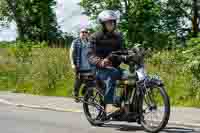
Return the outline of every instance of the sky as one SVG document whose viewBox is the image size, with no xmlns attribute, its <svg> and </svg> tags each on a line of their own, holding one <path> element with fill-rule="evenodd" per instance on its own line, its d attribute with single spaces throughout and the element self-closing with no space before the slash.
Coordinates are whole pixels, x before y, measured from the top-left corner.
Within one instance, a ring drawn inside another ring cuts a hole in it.
<svg viewBox="0 0 200 133">
<path fill-rule="evenodd" d="M 0 27 L 0 41 L 11 41 L 16 39 L 17 35 L 16 30 L 16 26 L 14 22 L 11 22 L 9 25 L 9 27 Z"/>
<path fill-rule="evenodd" d="M 57 3 L 56 12 L 58 24 L 60 25 L 62 30 L 65 32 L 74 32 L 78 29 L 85 26 L 89 25 L 89 18 L 86 16 L 81 14 L 82 10 L 78 3 L 81 0 L 57 0 Z M 17 36 L 16 27 L 15 23 L 13 22 L 11 23 L 10 23 L 8 28 L 4 27 L 0 27 L 0 41 L 8 41 L 15 40 Z"/>
<path fill-rule="evenodd" d="M 89 25 L 89 20 L 87 16 L 81 14 L 82 10 L 83 11 L 79 5 L 78 6 L 78 2 L 80 2 L 80 0 L 57 0 L 57 8 L 56 12 L 58 20 L 58 22 L 60 25 L 62 30 L 66 32 L 70 32 L 85 26 Z"/>
</svg>

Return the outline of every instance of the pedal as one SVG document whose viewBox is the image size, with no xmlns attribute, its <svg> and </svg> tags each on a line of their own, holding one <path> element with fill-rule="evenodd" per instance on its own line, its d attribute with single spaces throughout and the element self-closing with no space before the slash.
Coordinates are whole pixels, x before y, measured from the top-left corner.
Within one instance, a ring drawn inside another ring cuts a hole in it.
<svg viewBox="0 0 200 133">
<path fill-rule="evenodd" d="M 74 100 L 76 103 L 80 103 L 82 101 L 78 98 L 74 98 L 76 99 Z"/>
</svg>

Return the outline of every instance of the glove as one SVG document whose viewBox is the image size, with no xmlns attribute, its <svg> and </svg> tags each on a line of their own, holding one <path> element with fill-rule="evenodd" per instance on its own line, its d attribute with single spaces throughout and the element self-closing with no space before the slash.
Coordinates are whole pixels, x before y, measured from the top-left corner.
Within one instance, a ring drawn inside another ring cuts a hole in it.
<svg viewBox="0 0 200 133">
<path fill-rule="evenodd" d="M 108 67 L 112 66 L 112 62 L 108 59 L 107 58 L 103 59 L 101 62 L 100 60 L 99 66 L 102 68 Z"/>
<path fill-rule="evenodd" d="M 124 61 L 124 57 L 123 59 L 124 56 L 120 55 L 110 54 L 108 57 L 108 59 L 112 62 L 120 62 Z"/>
</svg>

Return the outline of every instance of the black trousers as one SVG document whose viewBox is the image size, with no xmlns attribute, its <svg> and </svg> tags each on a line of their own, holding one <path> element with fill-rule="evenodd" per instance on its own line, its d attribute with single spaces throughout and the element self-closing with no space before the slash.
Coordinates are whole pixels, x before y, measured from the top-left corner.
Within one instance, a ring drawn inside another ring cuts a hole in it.
<svg viewBox="0 0 200 133">
<path fill-rule="evenodd" d="M 83 77 L 84 73 L 91 73 L 91 70 L 84 70 L 86 71 L 81 71 L 75 75 L 74 90 L 74 95 L 77 96 L 79 95 L 79 92 L 82 85 L 84 84 L 86 88 L 84 88 L 83 88 L 82 93 L 83 95 L 84 91 L 87 91 L 83 89 L 86 89 L 88 87 L 93 85 L 93 82 L 88 80 L 84 80 Z M 80 76 L 78 76 L 79 73 Z"/>
<path fill-rule="evenodd" d="M 77 76 L 76 76 L 74 84 L 74 95 L 77 96 L 79 95 L 79 93 L 81 86 L 83 83 L 84 82 L 80 79 L 82 78 L 80 78 Z"/>
</svg>

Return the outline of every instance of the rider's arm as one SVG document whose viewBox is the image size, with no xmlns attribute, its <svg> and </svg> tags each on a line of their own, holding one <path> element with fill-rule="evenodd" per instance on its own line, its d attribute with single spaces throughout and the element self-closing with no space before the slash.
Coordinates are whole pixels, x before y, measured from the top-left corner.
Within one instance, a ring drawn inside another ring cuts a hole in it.
<svg viewBox="0 0 200 133">
<path fill-rule="evenodd" d="M 102 59 L 96 55 L 96 44 L 97 38 L 96 37 L 96 33 L 92 35 L 91 36 L 89 40 L 90 40 L 90 43 L 88 55 L 88 59 L 90 63 L 98 67 L 102 66 L 101 65 Z"/>
</svg>

